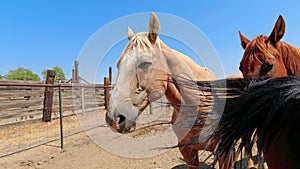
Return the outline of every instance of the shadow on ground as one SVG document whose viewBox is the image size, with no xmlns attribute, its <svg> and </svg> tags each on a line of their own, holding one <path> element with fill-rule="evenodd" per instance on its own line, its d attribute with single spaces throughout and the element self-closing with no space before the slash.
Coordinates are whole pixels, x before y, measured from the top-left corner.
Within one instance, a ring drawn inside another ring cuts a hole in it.
<svg viewBox="0 0 300 169">
<path fill-rule="evenodd" d="M 247 159 L 243 159 L 238 161 L 234 164 L 234 169 L 247 169 L 247 162 L 245 160 Z M 201 161 L 199 168 L 197 169 L 214 169 L 216 168 L 212 167 L 209 165 L 202 162 Z M 183 164 L 179 165 L 178 165 L 170 169 L 188 169 L 187 165 Z M 258 162 L 258 156 L 254 156 L 253 159 L 256 166 Z M 263 166 L 262 166 L 263 168 L 265 167 Z"/>
<path fill-rule="evenodd" d="M 201 162 L 199 168 L 200 169 L 216 169 L 206 164 Z M 178 165 L 170 169 L 188 169 L 187 165 L 183 164 L 179 165 Z"/>
</svg>

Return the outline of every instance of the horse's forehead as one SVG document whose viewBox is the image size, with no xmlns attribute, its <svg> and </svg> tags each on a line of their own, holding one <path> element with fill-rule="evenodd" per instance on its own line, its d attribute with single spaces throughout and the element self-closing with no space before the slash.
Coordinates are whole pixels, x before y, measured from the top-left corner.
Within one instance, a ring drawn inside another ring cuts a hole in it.
<svg viewBox="0 0 300 169">
<path fill-rule="evenodd" d="M 158 44 L 158 47 L 151 43 L 148 39 L 148 38 L 147 34 L 142 32 L 143 33 L 139 33 L 133 37 L 134 38 L 130 40 L 124 50 L 120 58 L 119 57 L 118 65 L 120 65 L 126 58 L 133 57 L 150 57 L 155 55 L 160 48 Z M 159 39 L 158 42 L 159 44 Z M 153 57 L 152 59 L 154 59 Z"/>
<path fill-rule="evenodd" d="M 119 69 L 120 65 L 124 65 L 128 67 L 135 66 L 140 63 L 144 61 L 153 62 L 155 62 L 157 60 L 154 53 L 150 50 L 131 50 L 124 52 L 120 58 L 117 65 Z"/>
<path fill-rule="evenodd" d="M 244 53 L 242 60 L 243 63 L 247 63 L 250 61 L 255 61 L 253 60 L 260 61 L 266 59 L 273 59 L 277 58 L 274 56 L 277 55 L 278 52 L 277 51 L 271 44 L 267 42 L 268 37 L 266 36 L 260 35 L 251 41 L 247 46 Z"/>
<path fill-rule="evenodd" d="M 265 38 L 261 38 L 260 37 L 253 39 L 247 47 L 246 50 L 247 50 L 253 53 L 254 52 L 258 53 L 259 52 L 264 52 L 262 51 L 266 50 L 267 46 L 265 42 Z"/>
</svg>

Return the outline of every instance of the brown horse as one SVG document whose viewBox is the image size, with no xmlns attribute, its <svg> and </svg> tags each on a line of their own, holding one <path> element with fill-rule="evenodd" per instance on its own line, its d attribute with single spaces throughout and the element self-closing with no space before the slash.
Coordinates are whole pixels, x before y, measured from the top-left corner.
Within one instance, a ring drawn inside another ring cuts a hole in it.
<svg viewBox="0 0 300 169">
<path fill-rule="evenodd" d="M 216 79 L 215 75 L 209 70 L 200 66 L 187 56 L 179 52 L 172 49 L 159 39 L 160 25 L 158 17 L 153 13 L 151 13 L 149 24 L 149 32 L 143 32 L 135 34 L 129 27 L 128 32 L 128 43 L 118 61 L 118 69 L 117 80 L 111 95 L 111 99 L 108 111 L 106 115 L 106 121 L 113 131 L 121 133 L 126 133 L 134 131 L 139 116 L 151 102 L 160 99 L 164 94 L 169 102 L 174 108 L 172 119 L 172 125 L 178 140 L 178 145 L 184 145 L 198 141 L 204 124 L 199 124 L 195 125 L 199 111 L 206 111 L 203 109 L 200 110 L 198 106 L 181 106 L 186 104 L 198 105 L 204 97 L 200 97 L 199 90 L 197 93 L 189 88 L 182 88 L 176 84 L 178 76 L 193 80 L 209 80 Z M 189 169 L 196 168 L 199 166 L 198 151 L 201 150 L 213 151 L 217 142 L 217 140 L 209 144 L 207 140 L 196 145 L 186 146 L 179 146 L 180 151 Z M 220 159 L 219 164 L 222 165 L 224 159 Z"/>
<path fill-rule="evenodd" d="M 297 48 L 284 42 L 280 41 L 284 35 L 285 31 L 285 22 L 282 16 L 280 15 L 270 35 L 270 36 L 259 35 L 251 41 L 244 36 L 240 31 L 239 34 L 242 46 L 245 51 L 242 59 L 240 63 L 240 70 L 245 78 L 270 77 L 281 77 L 289 75 L 300 75 L 300 50 Z"/>
<path fill-rule="evenodd" d="M 284 42 L 280 41 L 283 36 L 285 32 L 285 22 L 282 16 L 280 15 L 273 29 L 273 30 L 269 36 L 260 35 L 251 41 L 248 39 L 240 32 L 239 33 L 242 47 L 245 49 L 243 57 L 240 63 L 240 69 L 242 73 L 245 78 L 270 77 L 281 77 L 289 75 L 300 75 L 300 50 L 295 47 Z"/>
<path fill-rule="evenodd" d="M 213 141 L 217 137 L 220 141 L 216 149 L 215 156 L 217 160 L 221 156 L 229 156 L 234 159 L 237 159 L 239 155 L 247 157 L 251 154 L 254 142 L 258 139 L 258 150 L 259 154 L 263 153 L 269 169 L 300 169 L 299 155 L 300 151 L 300 113 L 300 79 L 297 75 L 266 80 L 264 79 L 257 79 L 253 80 L 245 79 L 233 79 L 227 80 L 227 85 L 225 89 L 222 81 L 209 82 L 208 85 L 203 82 L 198 83 L 202 91 L 205 86 L 209 86 L 209 90 L 213 88 L 220 94 L 226 93 L 227 97 L 223 97 L 226 101 L 225 108 L 221 105 L 215 104 L 214 108 L 218 113 L 220 108 L 224 110 L 219 124 L 217 129 L 213 135 Z M 245 138 L 240 145 L 237 153 L 232 153 L 232 147 L 236 146 L 241 138 Z M 259 165 L 263 165 L 264 161 L 259 159 Z M 245 154 L 242 154 L 242 148 L 245 148 Z"/>
</svg>

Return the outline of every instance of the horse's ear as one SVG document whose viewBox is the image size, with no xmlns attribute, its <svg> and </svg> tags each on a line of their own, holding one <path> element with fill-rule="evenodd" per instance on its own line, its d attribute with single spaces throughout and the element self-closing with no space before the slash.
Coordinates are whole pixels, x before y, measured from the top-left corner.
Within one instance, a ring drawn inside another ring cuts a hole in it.
<svg viewBox="0 0 300 169">
<path fill-rule="evenodd" d="M 155 42 L 158 35 L 160 31 L 160 22 L 156 14 L 152 13 L 150 15 L 150 19 L 148 27 L 149 31 L 149 38 L 150 42 L 154 43 Z"/>
<path fill-rule="evenodd" d="M 240 41 L 241 39 L 241 45 L 243 48 L 244 49 L 245 49 L 247 45 L 250 41 L 251 40 L 247 39 L 239 30 Z"/>
<path fill-rule="evenodd" d="M 134 38 L 135 35 L 133 31 L 129 26 L 128 29 L 128 40 L 131 40 L 133 36 Z"/>
<path fill-rule="evenodd" d="M 282 16 L 280 15 L 277 20 L 275 25 L 268 39 L 274 44 L 276 44 L 283 36 L 285 32 L 285 22 Z"/>
</svg>

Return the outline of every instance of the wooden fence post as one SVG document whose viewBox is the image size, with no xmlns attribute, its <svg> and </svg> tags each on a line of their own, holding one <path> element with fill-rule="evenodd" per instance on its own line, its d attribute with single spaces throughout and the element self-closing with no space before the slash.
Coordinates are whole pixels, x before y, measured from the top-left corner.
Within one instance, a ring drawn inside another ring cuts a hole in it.
<svg viewBox="0 0 300 169">
<path fill-rule="evenodd" d="M 72 77 L 71 82 L 74 83 L 75 83 L 75 69 L 73 67 L 72 72 Z"/>
<path fill-rule="evenodd" d="M 82 113 L 86 112 L 85 111 L 85 97 L 84 92 L 85 94 L 84 90 L 85 90 L 83 86 L 81 89 L 81 105 Z"/>
<path fill-rule="evenodd" d="M 72 83 L 79 83 L 80 82 L 79 73 L 79 62 L 78 61 L 74 61 L 74 68 L 72 70 Z"/>
<path fill-rule="evenodd" d="M 50 122 L 51 120 L 52 109 L 53 101 L 53 87 L 45 87 L 44 96 L 44 101 L 43 114 L 42 121 L 45 122 Z M 47 70 L 46 84 L 54 84 L 55 77 L 56 73 L 54 70 Z"/>
<path fill-rule="evenodd" d="M 109 67 L 109 81 L 111 85 L 112 83 L 112 67 Z"/>
<path fill-rule="evenodd" d="M 74 64 L 75 69 L 74 70 L 74 83 L 79 83 L 79 65 L 78 61 L 75 61 Z"/>
<path fill-rule="evenodd" d="M 110 85 L 109 79 L 106 77 L 104 77 L 104 99 L 105 103 L 104 101 L 105 108 L 107 111 L 109 104 L 110 94 L 109 90 L 110 92 L 110 88 L 107 87 Z"/>
</svg>

